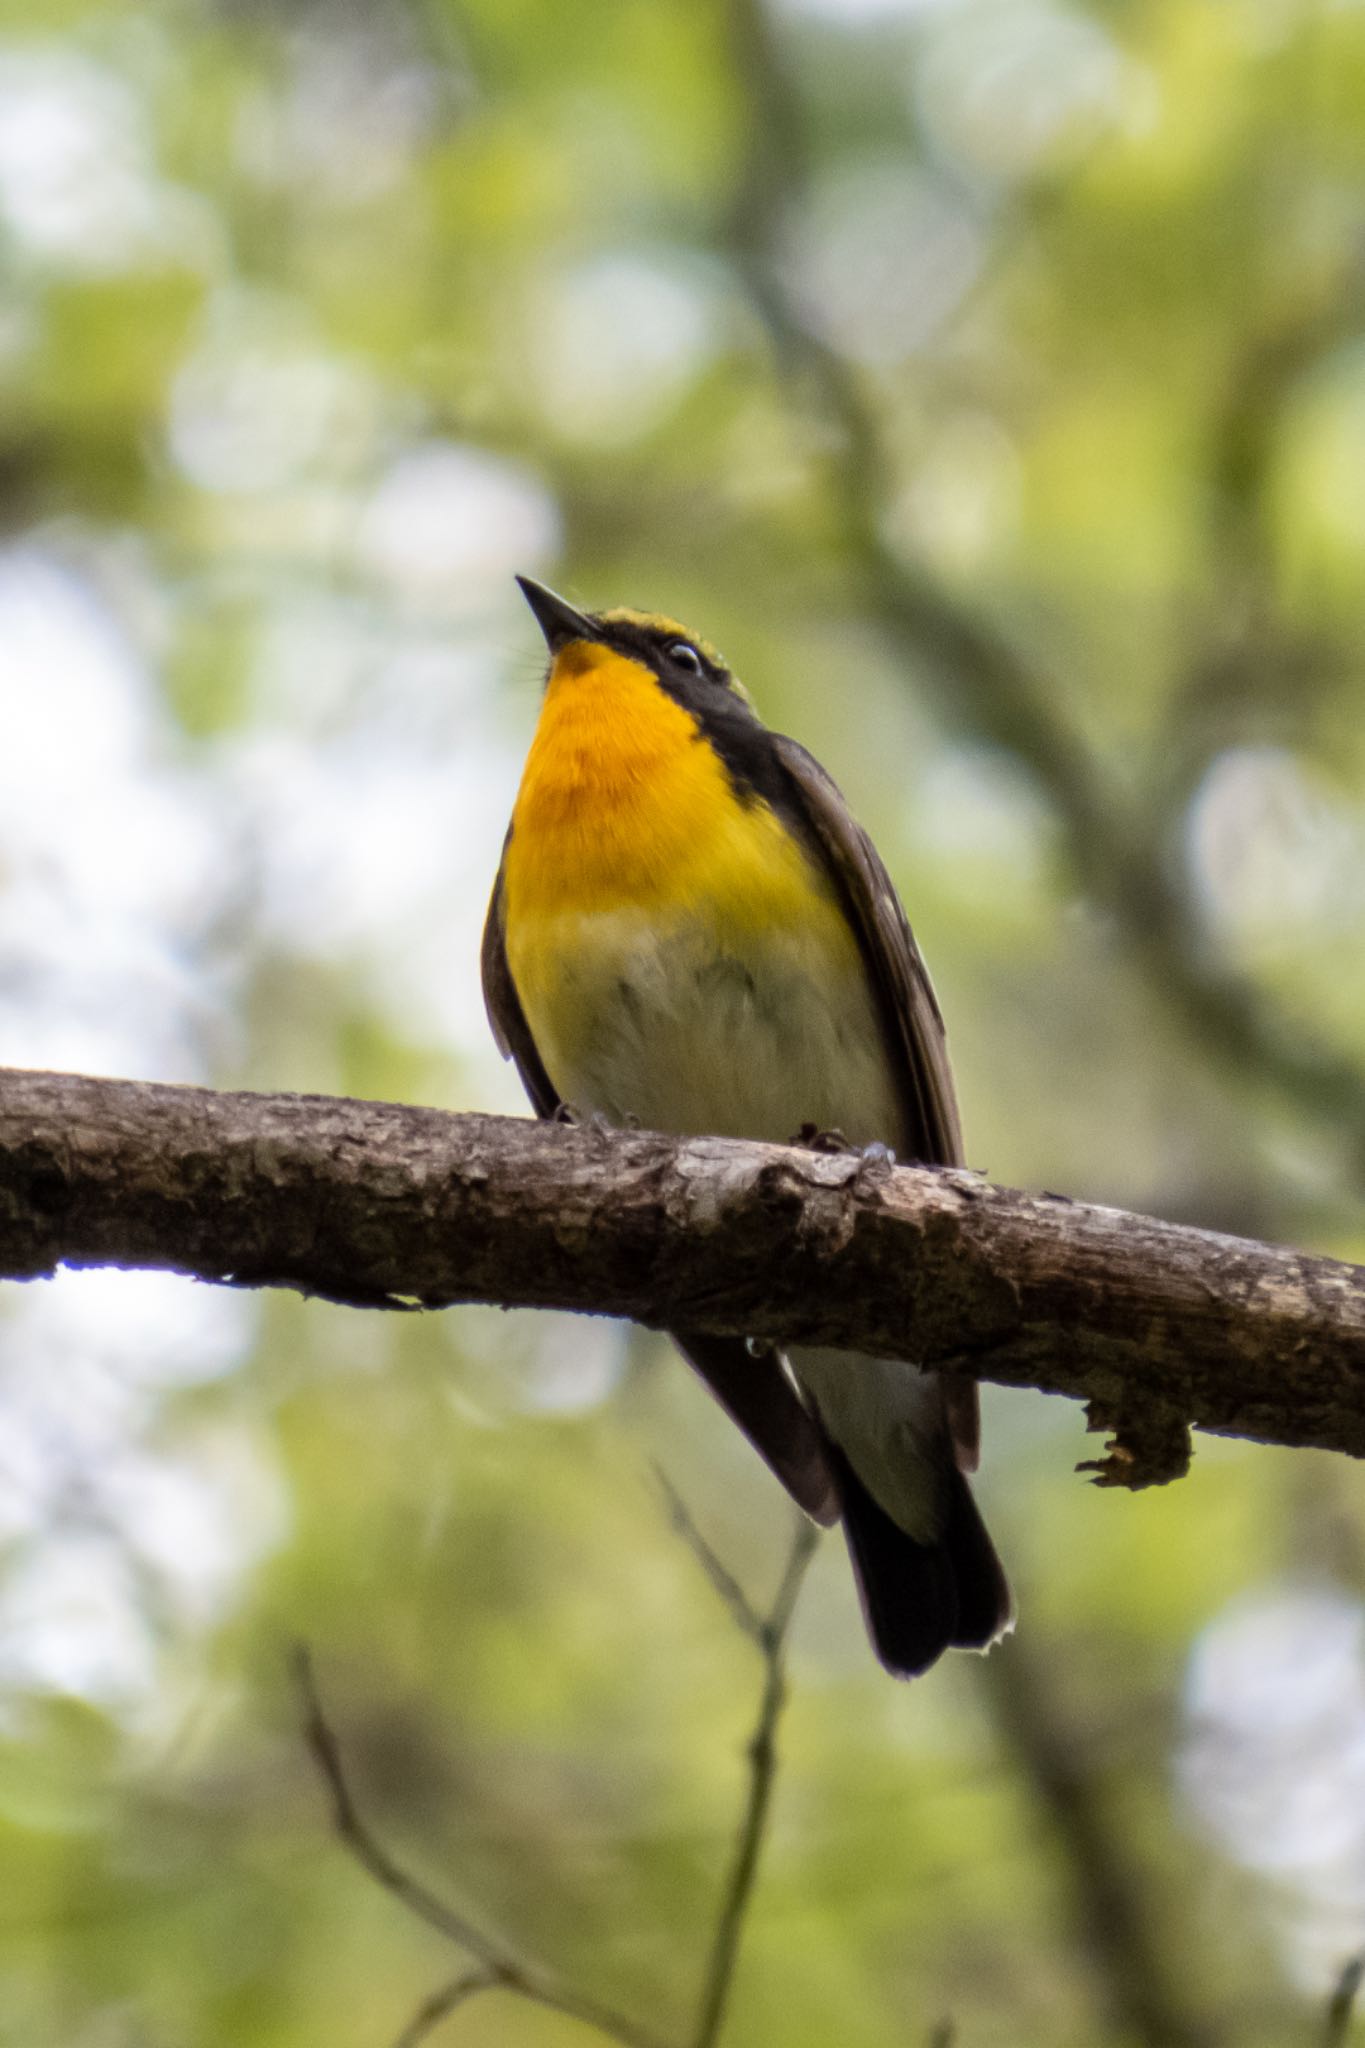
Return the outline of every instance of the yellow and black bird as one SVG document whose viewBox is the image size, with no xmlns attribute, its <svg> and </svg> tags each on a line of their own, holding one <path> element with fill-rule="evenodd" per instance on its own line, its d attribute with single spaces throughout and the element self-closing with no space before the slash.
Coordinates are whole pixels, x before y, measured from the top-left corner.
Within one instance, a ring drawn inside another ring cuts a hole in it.
<svg viewBox="0 0 1365 2048">
<path fill-rule="evenodd" d="M 671 619 L 624 609 L 585 614 L 534 581 L 517 579 L 550 649 L 547 686 L 490 903 L 483 948 L 483 985 L 494 1032 L 543 1118 L 564 1106 L 663 1131 L 787 1142 L 805 1124 L 924 1163 L 961 1163 L 961 1138 L 940 1013 L 906 918 L 883 864 L 831 779 L 800 745 L 765 728 L 715 650 Z M 978 1461 L 978 1402 L 973 1382 L 943 1382 L 911 1365 L 810 1347 L 757 1355 L 743 1342 L 678 1331 L 676 1343 L 799 1504 L 822 1523 L 841 1518 L 871 1637 L 882 1662 L 897 1675 L 923 1673 L 949 1645 L 984 1649 L 1011 1625 L 1010 1591 L 964 1476 Z"/>
</svg>

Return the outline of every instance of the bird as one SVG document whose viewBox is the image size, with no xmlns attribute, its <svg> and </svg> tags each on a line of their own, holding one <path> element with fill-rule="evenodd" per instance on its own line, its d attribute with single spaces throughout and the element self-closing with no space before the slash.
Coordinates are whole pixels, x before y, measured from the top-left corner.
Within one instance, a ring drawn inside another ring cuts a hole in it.
<svg viewBox="0 0 1365 2048">
<path fill-rule="evenodd" d="M 530 577 L 516 578 L 549 652 L 545 689 L 489 903 L 482 945 L 482 984 L 492 1032 L 541 1118 L 573 1116 L 678 1134 L 789 1142 L 810 1129 L 927 1166 L 962 1164 L 962 1138 L 941 1013 L 903 907 L 882 861 L 831 777 L 799 743 L 767 728 L 717 650 L 671 617 L 624 608 L 585 612 Z M 1014 1624 L 1010 1588 L 967 1481 L 979 1458 L 979 1396 L 975 1382 L 872 1356 L 812 1346 L 770 1347 L 678 1329 L 672 1339 L 800 1508 L 826 1526 L 841 1522 L 871 1644 L 885 1669 L 905 1679 L 925 1673 L 950 1645 L 985 1650 Z"/>
</svg>

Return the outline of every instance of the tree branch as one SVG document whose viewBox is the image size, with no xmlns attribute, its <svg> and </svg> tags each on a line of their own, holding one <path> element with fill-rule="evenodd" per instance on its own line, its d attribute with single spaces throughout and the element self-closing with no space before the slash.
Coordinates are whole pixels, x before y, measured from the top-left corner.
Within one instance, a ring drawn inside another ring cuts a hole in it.
<svg viewBox="0 0 1365 2048">
<path fill-rule="evenodd" d="M 425 2001 L 398 2039 L 395 2048 L 410 2048 L 479 1991 L 502 1989 L 578 2020 L 626 2048 L 663 2048 L 659 2037 L 602 2002 L 558 1983 L 551 1975 L 515 1956 L 510 1949 L 439 1897 L 396 1861 L 361 1817 L 353 1795 L 337 1737 L 324 1711 L 308 1651 L 300 1647 L 295 1654 L 295 1675 L 304 1712 L 304 1739 L 329 1795 L 336 1832 L 365 1872 L 408 1911 L 478 1961 L 476 1967 L 459 1975 Z"/>
<path fill-rule="evenodd" d="M 396 2039 L 392 2048 L 419 2048 L 432 2032 L 460 2008 L 482 1992 L 496 1987 L 501 1980 L 489 1969 L 473 1969 L 457 1975 L 425 2000 Z"/>
<path fill-rule="evenodd" d="M 747 1746 L 749 1778 L 730 1870 L 717 1914 L 691 2048 L 715 2048 L 723 2029 L 746 1919 L 754 1890 L 778 1768 L 777 1733 L 787 1698 L 785 1659 L 787 1640 L 799 1593 L 820 1537 L 814 1525 L 802 1519 L 796 1522 L 786 1568 L 769 1610 L 761 1618 L 745 1599 L 743 1611 L 737 1607 L 717 1573 L 718 1561 L 678 1502 L 674 1510 L 675 1524 L 698 1551 L 703 1567 L 741 1627 L 762 1653 L 764 1675 L 756 1723 Z"/>
<path fill-rule="evenodd" d="M 294 1673 L 302 1707 L 304 1740 L 328 1794 L 335 1832 L 362 1869 L 407 1911 L 476 1960 L 423 2001 L 395 2041 L 394 2048 L 418 2048 L 437 2027 L 480 1993 L 500 1989 L 576 2019 L 625 2048 L 664 2048 L 663 2042 L 616 2009 L 564 1986 L 546 1972 L 520 1958 L 466 1914 L 447 1903 L 395 1859 L 360 1815 L 336 1733 L 324 1710 L 309 1652 L 300 1645 L 294 1654 Z M 747 1598 L 704 1537 L 678 1495 L 665 1480 L 666 1500 L 674 1527 L 698 1559 L 740 1631 L 761 1652 L 763 1677 L 756 1722 L 747 1746 L 748 1776 L 732 1857 L 707 1954 L 696 2022 L 688 2037 L 689 2048 L 717 2048 L 724 2026 L 744 1929 L 753 1896 L 778 1768 L 777 1731 L 786 1702 L 785 1650 L 800 1591 L 820 1537 L 816 1527 L 796 1517 L 786 1566 L 769 1608 L 762 1613 Z"/>
<path fill-rule="evenodd" d="M 0 1072 L 0 1278 L 37 1279 L 62 1264 L 152 1267 L 243 1286 L 281 1285 L 348 1303 L 434 1307 L 477 1301 L 609 1313 L 651 1326 L 839 1346 L 1079 1398 L 1120 1438 L 1099 1476 L 1108 1483 L 1144 1483 L 1180 1468 L 1186 1424 L 1267 1441 L 1365 1454 L 1365 1269 L 1085 1204 L 993 1187 L 964 1170 L 908 1169 L 789 1147 L 578 1128 L 332 1098 L 243 1094 L 10 1070 Z"/>
</svg>

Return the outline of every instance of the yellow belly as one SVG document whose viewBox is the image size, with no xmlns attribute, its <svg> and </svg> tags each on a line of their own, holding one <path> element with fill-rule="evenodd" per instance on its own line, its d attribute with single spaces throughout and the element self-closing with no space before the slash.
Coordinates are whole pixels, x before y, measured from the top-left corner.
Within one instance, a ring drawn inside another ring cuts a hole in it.
<svg viewBox="0 0 1365 2048">
<path fill-rule="evenodd" d="M 657 910 L 621 909 L 541 923 L 509 945 L 509 962 L 533 1034 L 555 1086 L 577 1109 L 656 1129 L 787 1141 L 804 1122 L 841 1130 L 853 1143 L 898 1142 L 896 1103 L 875 1012 L 853 942 L 829 944 L 827 930 L 779 928 L 723 935 L 723 918 L 705 910 L 661 915 Z"/>
</svg>

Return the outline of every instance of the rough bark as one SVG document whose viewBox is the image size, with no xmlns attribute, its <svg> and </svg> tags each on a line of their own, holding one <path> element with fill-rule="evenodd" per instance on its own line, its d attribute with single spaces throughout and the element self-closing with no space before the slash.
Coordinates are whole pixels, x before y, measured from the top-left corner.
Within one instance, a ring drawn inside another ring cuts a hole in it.
<svg viewBox="0 0 1365 2048">
<path fill-rule="evenodd" d="M 1068 1200 L 998 1188 L 962 1171 L 891 1168 L 856 1156 L 712 1139 L 686 1140 L 323 1097 L 246 1094 L 9 1070 L 0 1072 L 0 1277 L 30 1281 L 67 1264 L 161 1268 L 237 1285 L 280 1285 L 358 1305 L 431 1307 L 474 1301 L 614 1313 L 657 1327 L 835 1344 L 1082 1399 L 1116 1441 L 1096 1470 L 1104 1482 L 1140 1484 L 1183 1469 L 1189 1425 L 1276 1442 L 1365 1453 L 1365 1269 Z"/>
</svg>

